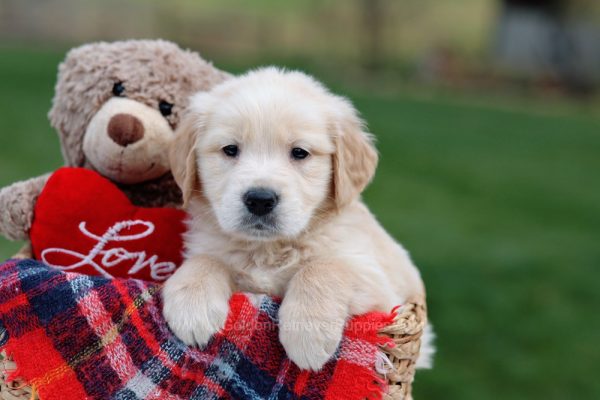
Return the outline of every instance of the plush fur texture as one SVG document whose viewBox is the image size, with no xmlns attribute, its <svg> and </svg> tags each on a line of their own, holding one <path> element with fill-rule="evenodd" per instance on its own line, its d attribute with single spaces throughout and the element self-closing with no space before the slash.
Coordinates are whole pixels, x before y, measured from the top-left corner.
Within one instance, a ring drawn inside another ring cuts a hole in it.
<svg viewBox="0 0 600 400">
<path fill-rule="evenodd" d="M 58 132 L 66 165 L 93 169 L 114 181 L 135 205 L 151 207 L 170 206 L 181 207 L 181 194 L 169 170 L 167 149 L 191 94 L 209 89 L 228 78 L 229 74 L 217 69 L 194 52 L 183 50 L 171 42 L 160 40 L 130 40 L 111 43 L 92 43 L 71 50 L 60 67 L 52 107 L 49 116 L 52 125 Z M 23 240 L 27 238 L 37 197 L 44 186 L 47 175 L 26 181 L 19 182 L 0 190 L 0 233 L 10 239 Z M 108 134 L 111 119 L 119 114 L 128 116 L 121 129 L 136 119 L 144 135 L 134 143 L 119 146 Z M 171 115 L 163 116 L 159 110 L 161 100 L 173 105 Z M 119 97 L 113 93 L 114 83 L 121 83 L 125 90 Z"/>
<path fill-rule="evenodd" d="M 26 240 L 33 218 L 33 207 L 40 193 L 45 185 L 50 174 L 15 183 L 0 190 L 0 233 L 10 240 Z"/>
<path fill-rule="evenodd" d="M 83 150 L 87 163 L 103 175 L 114 181 L 126 184 L 133 184 L 152 180 L 164 175 L 170 170 L 167 149 L 173 137 L 173 131 L 166 119 L 157 110 L 131 99 L 118 97 L 112 97 L 103 106 L 93 117 L 89 123 L 83 141 Z M 117 140 L 129 144 L 124 145 L 115 141 L 112 134 Z"/>
<path fill-rule="evenodd" d="M 58 131 L 66 164 L 70 166 L 83 166 L 96 170 L 119 184 L 134 184 L 139 188 L 142 181 L 156 186 L 155 178 L 165 185 L 164 198 L 157 192 L 157 198 L 146 198 L 141 206 L 161 206 L 173 196 L 166 191 L 174 188 L 168 181 L 160 178 L 162 173 L 167 173 L 165 143 L 155 138 L 173 135 L 171 130 L 177 127 L 183 110 L 187 107 L 190 96 L 194 93 L 207 90 L 226 79 L 230 75 L 217 69 L 194 52 L 183 50 L 173 43 L 161 40 L 130 40 L 111 43 L 95 43 L 82 46 L 71 50 L 60 67 L 52 108 L 49 115 L 52 126 Z M 147 130 L 153 129 L 156 135 L 146 135 L 139 142 L 123 148 L 108 141 L 105 133 L 110 117 L 119 112 L 126 113 L 138 117 Z M 164 117 L 158 112 L 161 100 L 173 104 L 172 114 Z M 131 102 L 123 102 L 112 93 L 113 85 L 121 82 L 124 88 L 123 97 Z M 155 162 L 156 174 L 141 173 Z M 159 127 L 154 121 L 169 122 Z M 85 138 L 94 143 L 85 146 Z"/>
<path fill-rule="evenodd" d="M 167 117 L 172 126 L 176 126 L 182 111 L 187 105 L 189 96 L 200 90 L 206 90 L 225 79 L 227 74 L 215 69 L 212 65 L 201 59 L 197 53 L 183 50 L 173 43 L 161 40 L 131 40 L 111 43 L 92 43 L 71 50 L 59 68 L 59 77 L 55 90 L 53 105 L 49 115 L 52 126 L 59 132 L 66 163 L 70 166 L 84 166 L 85 156 L 82 150 L 83 132 L 85 132 L 91 119 L 106 102 L 114 96 L 112 90 L 114 83 L 122 81 L 125 88 L 124 97 L 158 110 L 159 101 L 164 100 L 174 104 L 173 114 Z"/>
<path fill-rule="evenodd" d="M 373 176 L 377 163 L 377 153 L 355 109 L 348 100 L 332 94 L 318 82 L 302 73 L 266 68 L 229 80 L 210 91 L 195 96 L 171 148 L 172 171 L 183 192 L 191 217 L 186 238 L 186 262 L 166 283 L 163 292 L 165 318 L 176 335 L 190 345 L 204 345 L 214 333 L 223 327 L 228 308 L 227 302 L 234 291 L 246 291 L 284 297 L 279 313 L 280 339 L 290 359 L 303 369 L 319 370 L 338 347 L 345 321 L 351 316 L 374 310 L 387 311 L 406 301 L 424 301 L 425 291 L 419 273 L 405 250 L 386 233 L 360 199 L 360 194 Z M 253 188 L 265 188 L 275 192 L 279 200 L 272 212 L 263 216 L 252 215 L 244 202 L 244 195 Z M 302 148 L 310 154 L 302 160 L 292 157 L 293 148 Z M 223 148 L 236 145 L 239 152 L 234 156 L 225 154 Z"/>
</svg>

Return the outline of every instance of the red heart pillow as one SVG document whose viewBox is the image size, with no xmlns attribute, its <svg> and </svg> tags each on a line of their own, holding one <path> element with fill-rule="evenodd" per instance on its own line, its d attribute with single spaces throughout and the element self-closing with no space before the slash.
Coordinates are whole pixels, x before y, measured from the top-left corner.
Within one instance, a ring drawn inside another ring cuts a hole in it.
<svg viewBox="0 0 600 400">
<path fill-rule="evenodd" d="M 81 168 L 61 168 L 51 176 L 36 203 L 30 237 L 35 258 L 60 269 L 108 277 L 128 277 L 153 281 L 165 281 L 182 262 L 184 219 L 186 214 L 180 210 L 169 208 L 144 208 L 133 206 L 125 195 L 111 182 L 94 171 Z"/>
</svg>

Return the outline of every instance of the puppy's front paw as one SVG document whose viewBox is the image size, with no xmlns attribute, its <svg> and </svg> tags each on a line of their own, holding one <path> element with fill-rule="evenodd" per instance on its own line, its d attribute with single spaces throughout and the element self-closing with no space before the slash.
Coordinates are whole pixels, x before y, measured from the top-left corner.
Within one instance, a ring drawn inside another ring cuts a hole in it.
<svg viewBox="0 0 600 400">
<path fill-rule="evenodd" d="M 288 356 L 299 368 L 316 371 L 320 370 L 324 365 L 334 354 L 342 338 L 345 320 L 337 318 L 319 318 L 289 305 L 284 301 L 280 309 L 279 316 L 280 331 L 279 338 Z"/>
<path fill-rule="evenodd" d="M 186 344 L 192 346 L 197 345 L 201 347 L 205 346 L 214 334 L 218 332 L 224 327 L 229 309 L 227 297 L 220 296 L 218 292 L 206 287 L 191 287 L 174 283 L 170 285 L 168 280 L 163 289 L 163 315 L 173 333 Z"/>
</svg>

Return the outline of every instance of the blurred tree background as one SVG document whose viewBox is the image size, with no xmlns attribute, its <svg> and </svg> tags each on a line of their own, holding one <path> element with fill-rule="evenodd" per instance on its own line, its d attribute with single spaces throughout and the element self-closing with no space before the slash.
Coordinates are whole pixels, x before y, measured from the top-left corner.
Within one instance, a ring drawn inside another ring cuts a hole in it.
<svg viewBox="0 0 600 400">
<path fill-rule="evenodd" d="M 599 365 L 600 247 L 600 103 L 597 92 L 600 81 L 600 3 L 596 0 L 324 0 L 285 1 L 277 0 L 169 0 L 0 0 L 0 186 L 56 169 L 61 163 L 58 141 L 47 120 L 58 65 L 68 48 L 88 41 L 163 37 L 196 50 L 221 68 L 236 73 L 270 63 L 306 70 L 353 100 L 378 138 L 381 161 L 376 179 L 364 196 L 378 218 L 411 252 L 427 283 L 431 318 L 439 337 L 435 369 L 416 374 L 416 399 L 600 399 L 600 385 L 595 374 Z M 0 239 L 0 256 L 7 259 L 21 245 Z"/>
</svg>

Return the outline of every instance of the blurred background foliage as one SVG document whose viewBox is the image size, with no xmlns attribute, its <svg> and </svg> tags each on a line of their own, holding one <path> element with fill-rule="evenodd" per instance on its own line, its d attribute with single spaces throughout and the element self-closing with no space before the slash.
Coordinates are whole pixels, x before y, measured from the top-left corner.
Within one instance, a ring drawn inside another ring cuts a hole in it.
<svg viewBox="0 0 600 400">
<path fill-rule="evenodd" d="M 238 0 L 145 0 L 0 0 L 0 186 L 56 169 L 62 164 L 57 137 L 46 121 L 58 65 L 68 48 L 88 41 L 162 37 L 198 51 L 221 68 L 236 73 L 268 63 L 306 70 L 355 102 L 377 137 L 382 160 L 376 178 L 364 198 L 385 227 L 410 250 L 428 286 L 430 314 L 439 337 L 435 369 L 416 374 L 416 399 L 600 399 L 599 367 L 600 245 L 600 103 L 597 92 L 600 79 L 600 2 L 593 0 L 402 0 L 248 1 Z M 0 257 L 7 258 L 21 245 L 0 239 Z"/>
</svg>

